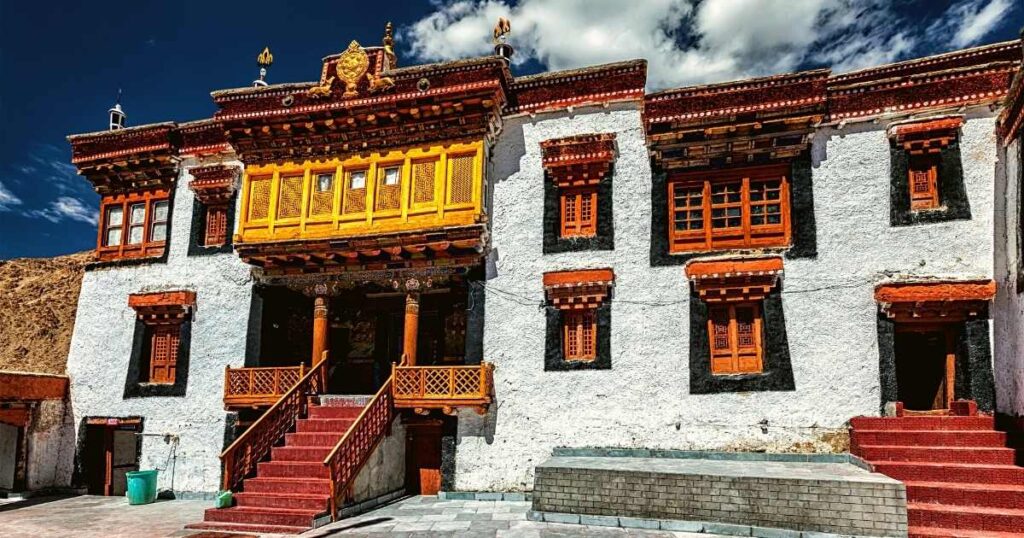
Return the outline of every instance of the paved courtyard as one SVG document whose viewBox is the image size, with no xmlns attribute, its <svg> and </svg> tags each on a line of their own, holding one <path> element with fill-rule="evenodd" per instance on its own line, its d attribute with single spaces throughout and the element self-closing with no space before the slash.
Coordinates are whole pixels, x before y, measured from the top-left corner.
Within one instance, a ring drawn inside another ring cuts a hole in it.
<svg viewBox="0 0 1024 538">
<path fill-rule="evenodd" d="M 678 537 L 707 538 L 715 535 L 554 524 L 526 521 L 529 502 L 439 500 L 433 497 L 411 497 L 362 515 L 309 531 L 301 538 L 354 537 L 455 537 L 464 538 L 485 537 L 522 538 L 561 537 Z M 80 496 L 67 498 L 32 499 L 27 502 L 0 504 L 0 538 L 63 538 L 174 537 L 203 536 L 207 538 L 240 538 L 244 536 L 222 533 L 204 533 L 183 530 L 184 524 L 201 520 L 203 511 L 212 505 L 212 501 L 160 501 L 149 505 L 129 506 L 123 497 Z M 270 538 L 277 535 L 261 535 Z"/>
</svg>

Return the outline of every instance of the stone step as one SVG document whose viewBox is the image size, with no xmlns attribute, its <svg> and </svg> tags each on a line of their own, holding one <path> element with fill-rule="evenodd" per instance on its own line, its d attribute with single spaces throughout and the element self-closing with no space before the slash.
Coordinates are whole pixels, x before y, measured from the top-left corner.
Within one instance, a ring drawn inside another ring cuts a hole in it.
<svg viewBox="0 0 1024 538">
<path fill-rule="evenodd" d="M 920 446 L 860 445 L 857 451 L 858 456 L 870 461 L 901 461 L 963 463 L 1010 465 L 1015 464 L 1015 451 L 1009 448 L 991 447 L 942 447 Z"/>
<path fill-rule="evenodd" d="M 325 394 L 319 396 L 320 406 L 335 406 L 364 408 L 372 399 L 374 395 L 334 395 Z"/>
<path fill-rule="evenodd" d="M 1015 485 L 1024 483 L 1024 468 L 1008 465 L 963 464 L 885 461 L 872 461 L 876 471 L 901 481 L 948 482 L 980 484 L 1008 484 Z"/>
<path fill-rule="evenodd" d="M 255 478 L 245 479 L 243 483 L 244 492 L 257 493 L 315 494 L 329 495 L 331 490 L 331 481 L 327 479 L 313 478 L 292 478 L 259 476 Z"/>
<path fill-rule="evenodd" d="M 953 431 L 976 430 L 994 430 L 994 418 L 989 416 L 906 416 L 904 417 L 855 417 L 850 420 L 851 427 L 855 429 L 870 430 L 932 430 Z"/>
<path fill-rule="evenodd" d="M 325 510 L 302 510 L 275 508 L 261 508 L 238 506 L 224 509 L 210 508 L 205 511 L 205 521 L 257 525 L 269 525 L 311 528 L 314 518 Z"/>
<path fill-rule="evenodd" d="M 302 432 L 298 433 L 290 433 L 285 435 L 285 446 L 292 447 L 320 447 L 325 446 L 332 447 L 339 442 L 345 432 Z"/>
<path fill-rule="evenodd" d="M 301 534 L 311 528 L 307 526 L 256 525 L 240 523 L 210 522 L 205 521 L 186 525 L 185 529 L 213 531 L 220 533 L 236 533 L 249 535 L 254 534 L 269 534 L 294 535 Z"/>
<path fill-rule="evenodd" d="M 268 462 L 262 462 L 257 464 L 257 477 L 263 477 L 296 478 L 300 479 L 321 478 L 329 478 L 329 469 L 321 462 L 300 462 L 278 461 L 270 461 Z"/>
<path fill-rule="evenodd" d="M 915 527 L 933 527 L 953 529 L 965 529 L 975 531 L 1019 532 L 1024 528 L 1024 509 L 988 508 L 909 502 L 908 507 L 908 525 Z"/>
<path fill-rule="evenodd" d="M 319 432 L 331 432 L 342 433 L 346 432 L 354 421 L 354 419 L 299 419 L 296 424 L 296 433 Z"/>
<path fill-rule="evenodd" d="M 292 446 L 276 447 L 272 448 L 271 461 L 286 462 L 313 462 L 322 464 L 323 460 L 327 457 L 333 448 L 333 445 L 311 447 L 303 446 Z"/>
<path fill-rule="evenodd" d="M 241 492 L 234 495 L 237 506 L 265 508 L 276 508 L 306 510 L 323 511 L 327 509 L 329 495 L 293 494 L 273 493 Z"/>
<path fill-rule="evenodd" d="M 869 445 L 951 447 L 1006 447 L 1006 433 L 988 430 L 962 430 L 950 431 L 928 430 L 867 430 L 853 429 L 851 433 L 851 443 L 856 447 Z"/>
<path fill-rule="evenodd" d="M 927 482 L 909 481 L 905 483 L 907 490 L 907 498 L 913 502 L 952 505 L 959 505 L 995 508 L 1017 508 L 1024 507 L 1024 485 L 992 484 L 973 484 L 942 482 Z"/>
</svg>

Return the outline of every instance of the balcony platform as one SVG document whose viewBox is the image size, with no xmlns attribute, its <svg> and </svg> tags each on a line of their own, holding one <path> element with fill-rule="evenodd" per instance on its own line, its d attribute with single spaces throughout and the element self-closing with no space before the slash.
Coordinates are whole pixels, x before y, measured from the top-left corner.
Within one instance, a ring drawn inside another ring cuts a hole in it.
<svg viewBox="0 0 1024 538">
<path fill-rule="evenodd" d="M 395 407 L 401 409 L 413 409 L 416 413 L 425 414 L 432 410 L 440 410 L 446 414 L 454 415 L 459 407 L 472 407 L 480 414 L 485 413 L 492 400 L 493 378 L 493 363 L 483 363 L 478 365 L 446 366 L 393 366 Z"/>
</svg>

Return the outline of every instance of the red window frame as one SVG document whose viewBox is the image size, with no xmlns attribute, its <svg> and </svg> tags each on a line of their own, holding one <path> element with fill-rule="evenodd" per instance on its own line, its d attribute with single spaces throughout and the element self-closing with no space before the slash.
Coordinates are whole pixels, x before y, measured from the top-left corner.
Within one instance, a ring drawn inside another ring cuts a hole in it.
<svg viewBox="0 0 1024 538">
<path fill-rule="evenodd" d="M 104 197 L 101 202 L 97 242 L 97 252 L 99 259 L 103 261 L 124 258 L 153 257 L 162 255 L 166 246 L 167 236 L 170 232 L 169 226 L 171 209 L 169 199 L 170 191 L 162 188 L 148 191 L 118 194 Z M 141 223 L 131 224 L 131 207 L 137 204 L 144 204 L 144 217 Z M 107 232 L 110 227 L 120 228 L 120 238 L 118 244 L 109 246 Z M 132 227 L 143 227 L 142 241 L 134 244 L 128 244 Z M 167 217 L 160 221 L 155 220 L 155 206 L 161 202 L 167 203 Z M 121 223 L 111 226 L 109 219 L 113 208 L 121 208 Z M 165 230 L 163 240 L 153 240 L 155 225 L 163 225 Z"/>
<path fill-rule="evenodd" d="M 204 242 L 204 246 L 217 246 L 224 245 L 227 241 L 227 224 L 228 208 L 227 204 L 218 204 L 206 207 Z"/>
<path fill-rule="evenodd" d="M 937 152 L 930 152 L 924 153 L 910 152 L 908 162 L 908 186 L 911 203 L 911 210 L 925 210 L 938 208 L 940 204 L 938 186 L 938 170 L 941 154 Z"/>
<path fill-rule="evenodd" d="M 708 337 L 711 356 L 711 374 L 716 375 L 728 375 L 758 373 L 763 372 L 763 351 L 761 306 L 759 302 L 738 302 L 710 306 L 708 313 Z"/>
<path fill-rule="evenodd" d="M 596 308 L 585 308 L 581 309 L 567 310 L 562 311 L 563 344 L 564 360 L 569 361 L 592 361 L 596 359 L 597 337 Z"/>
<path fill-rule="evenodd" d="M 596 186 L 590 187 L 566 188 L 560 191 L 560 216 L 561 220 L 560 233 L 562 238 L 575 237 L 592 237 L 596 235 L 598 194 Z"/>
<path fill-rule="evenodd" d="M 176 370 L 178 353 L 180 342 L 181 323 L 173 323 L 169 324 L 150 325 L 149 352 L 149 374 L 147 382 L 154 384 L 174 384 L 176 377 Z"/>
<path fill-rule="evenodd" d="M 668 185 L 668 230 L 670 253 L 778 246 L 789 246 L 791 239 L 789 164 L 733 169 L 678 173 L 669 178 Z"/>
</svg>

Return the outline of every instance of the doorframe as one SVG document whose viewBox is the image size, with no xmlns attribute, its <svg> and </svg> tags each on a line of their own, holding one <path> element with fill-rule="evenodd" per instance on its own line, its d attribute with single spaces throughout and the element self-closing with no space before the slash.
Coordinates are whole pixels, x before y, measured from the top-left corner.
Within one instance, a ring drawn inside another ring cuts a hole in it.
<svg viewBox="0 0 1024 538">
<path fill-rule="evenodd" d="M 143 432 L 143 417 L 86 417 L 83 421 L 79 435 L 78 456 L 81 480 L 87 488 L 94 472 L 103 472 L 103 496 L 111 496 L 113 489 L 113 432 L 118 428 L 138 434 Z M 102 469 L 98 471 L 92 468 L 86 450 L 89 428 L 102 428 Z M 135 459 L 137 467 L 141 463 L 142 439 L 137 439 Z"/>
<path fill-rule="evenodd" d="M 904 410 L 904 414 L 916 415 L 941 414 L 948 414 L 952 403 L 955 399 L 955 390 L 957 351 L 957 334 L 962 331 L 963 320 L 952 320 L 945 322 L 921 322 L 896 320 L 894 324 L 894 333 L 943 333 L 946 351 L 945 358 L 944 395 L 943 393 L 944 407 L 930 410 Z M 894 361 L 898 362 L 900 358 L 894 346 Z M 896 380 L 897 386 L 898 395 L 898 380 Z"/>
</svg>

